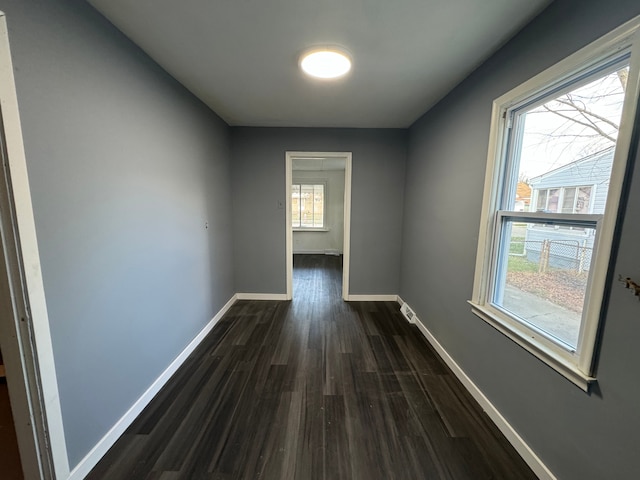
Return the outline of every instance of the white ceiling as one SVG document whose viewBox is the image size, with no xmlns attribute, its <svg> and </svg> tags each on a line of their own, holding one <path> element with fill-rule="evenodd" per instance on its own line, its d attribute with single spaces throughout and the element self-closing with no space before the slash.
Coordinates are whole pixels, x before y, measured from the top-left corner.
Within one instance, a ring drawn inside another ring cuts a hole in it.
<svg viewBox="0 0 640 480">
<path fill-rule="evenodd" d="M 159 64 L 231 125 L 258 126 L 369 127 L 407 127 L 445 95 L 484 60 L 546 6 L 550 0 L 182 0 L 87 0 Z M 298 70 L 298 55 L 311 46 L 336 45 L 346 48 L 353 56 L 353 69 L 346 77 L 334 82 L 311 80 Z"/>
</svg>

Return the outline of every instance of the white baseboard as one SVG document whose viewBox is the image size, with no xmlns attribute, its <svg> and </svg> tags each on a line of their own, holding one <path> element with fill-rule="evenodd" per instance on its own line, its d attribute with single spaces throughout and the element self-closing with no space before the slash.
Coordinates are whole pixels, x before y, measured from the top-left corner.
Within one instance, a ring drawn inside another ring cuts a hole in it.
<svg viewBox="0 0 640 480">
<path fill-rule="evenodd" d="M 360 295 L 356 294 L 356 295 L 351 294 L 345 299 L 348 301 L 398 301 L 398 296 L 394 294 L 392 295 Z"/>
<path fill-rule="evenodd" d="M 132 423 L 194 350 L 236 301 L 239 298 L 235 294 L 196 336 L 132 406 L 78 464 L 69 475 L 68 480 L 80 480 L 84 478 Z"/>
<path fill-rule="evenodd" d="M 272 300 L 283 301 L 288 299 L 286 294 L 252 293 L 237 293 L 235 296 L 237 300 Z"/>
<path fill-rule="evenodd" d="M 479 404 L 506 438 L 538 477 L 542 480 L 556 480 L 555 476 L 546 466 L 542 461 L 498 410 L 467 375 L 426 327 L 419 318 L 414 317 L 415 324 L 444 361 L 464 386 Z M 405 302 L 398 296 L 398 301 L 401 305 Z"/>
</svg>

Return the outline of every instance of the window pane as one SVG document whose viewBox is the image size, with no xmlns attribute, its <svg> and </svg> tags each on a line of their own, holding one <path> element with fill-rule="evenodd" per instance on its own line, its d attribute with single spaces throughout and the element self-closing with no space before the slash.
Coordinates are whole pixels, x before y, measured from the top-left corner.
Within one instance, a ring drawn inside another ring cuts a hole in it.
<svg viewBox="0 0 640 480">
<path fill-rule="evenodd" d="M 505 220 L 503 228 L 503 246 L 499 254 L 499 270 L 496 276 L 493 299 L 495 304 L 510 312 L 517 320 L 541 330 L 563 344 L 575 349 L 577 344 L 593 247 L 595 228 L 583 228 L 584 236 L 576 240 L 567 240 L 565 231 L 561 229 L 555 231 L 549 228 L 532 228 L 534 224 L 523 222 L 515 223 L 511 220 Z"/>
<path fill-rule="evenodd" d="M 301 227 L 313 227 L 313 211 L 314 207 L 313 194 L 314 189 L 313 185 L 301 185 Z"/>
<path fill-rule="evenodd" d="M 292 187 L 292 221 L 293 227 L 304 228 L 324 228 L 324 220 L 325 184 L 308 185 L 304 184 L 294 184 Z"/>
<path fill-rule="evenodd" d="M 600 73 L 586 85 L 579 86 L 547 100 L 543 103 L 515 112 L 513 119 L 514 130 L 523 136 L 514 143 L 516 150 L 510 153 L 512 159 L 517 162 L 513 169 L 518 172 L 516 189 L 512 184 L 506 190 L 522 192 L 521 184 L 525 184 L 540 192 L 535 207 L 527 210 L 557 212 L 568 211 L 569 199 L 558 206 L 559 197 L 552 195 L 564 187 L 575 186 L 576 181 L 585 185 L 596 185 L 598 198 L 592 200 L 590 187 L 585 187 L 585 203 L 589 205 L 593 201 L 595 205 L 586 207 L 584 202 L 573 213 L 603 213 L 608 189 L 614 150 L 619 128 L 628 71 L 628 66 L 617 70 Z M 514 211 L 512 204 L 507 201 L 503 208 Z M 514 193 L 516 203 L 523 200 L 518 193 Z M 543 190 L 548 190 L 548 196 L 541 195 Z"/>
<path fill-rule="evenodd" d="M 537 201 L 536 210 L 537 211 L 541 212 L 546 210 L 547 198 L 548 191 L 546 190 L 539 190 L 538 193 Z"/>
<path fill-rule="evenodd" d="M 314 185 L 314 217 L 313 221 L 314 227 L 318 228 L 322 228 L 324 225 L 323 218 L 324 220 L 324 185 L 320 184 L 321 185 Z"/>
<path fill-rule="evenodd" d="M 576 204 L 576 213 L 581 213 L 588 214 L 590 211 L 591 197 L 591 193 L 592 187 L 580 187 L 578 194 L 578 198 Z"/>
<path fill-rule="evenodd" d="M 300 185 L 295 185 L 295 183 L 292 187 L 292 227 L 300 227 L 300 209 L 301 205 L 300 200 Z"/>
<path fill-rule="evenodd" d="M 559 189 L 550 189 L 549 192 L 547 207 L 546 211 L 554 213 L 558 213 L 558 206 L 560 191 Z"/>
<path fill-rule="evenodd" d="M 564 191 L 562 207 L 562 213 L 574 213 L 574 209 L 575 199 L 576 188 L 565 188 Z"/>
</svg>

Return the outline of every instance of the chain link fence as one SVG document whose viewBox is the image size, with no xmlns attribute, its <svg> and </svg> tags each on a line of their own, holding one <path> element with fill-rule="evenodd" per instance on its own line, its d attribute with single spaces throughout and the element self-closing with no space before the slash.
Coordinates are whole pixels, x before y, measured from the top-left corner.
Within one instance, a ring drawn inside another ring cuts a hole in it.
<svg viewBox="0 0 640 480">
<path fill-rule="evenodd" d="M 593 248 L 587 245 L 585 241 L 571 240 L 550 240 L 552 239 L 536 240 L 512 239 L 509 252 L 513 256 L 523 257 L 530 262 L 537 264 L 539 273 L 546 273 L 552 268 L 566 270 L 579 274 L 589 270 L 591 262 Z"/>
</svg>

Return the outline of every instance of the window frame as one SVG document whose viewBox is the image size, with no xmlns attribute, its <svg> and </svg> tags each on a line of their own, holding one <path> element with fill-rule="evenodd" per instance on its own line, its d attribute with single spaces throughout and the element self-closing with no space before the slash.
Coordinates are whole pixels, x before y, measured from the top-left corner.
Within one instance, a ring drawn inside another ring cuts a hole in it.
<svg viewBox="0 0 640 480">
<path fill-rule="evenodd" d="M 640 16 L 626 23 L 493 101 L 486 173 L 472 297 L 469 301 L 472 312 L 582 389 L 588 392 L 590 384 L 596 381 L 594 360 L 598 335 L 602 314 L 602 304 L 609 268 L 614 235 L 622 196 L 631 144 L 631 138 L 634 128 L 640 88 L 639 70 L 640 64 Z M 503 211 L 500 204 L 504 184 L 509 178 L 507 155 L 510 147 L 507 143 L 512 112 L 550 92 L 556 91 L 577 75 L 590 71 L 605 60 L 629 54 L 629 73 L 618 137 L 616 144 L 605 211 L 605 215 L 556 213 L 552 216 L 583 227 L 596 228 L 591 266 L 592 272 L 589 277 L 578 344 L 575 351 L 570 351 L 545 337 L 543 332 L 527 326 L 494 304 L 491 295 L 495 278 L 500 266 L 496 264 L 503 220 L 507 217 L 515 221 L 539 221 L 550 218 L 547 213 Z"/>
<path fill-rule="evenodd" d="M 327 201 L 328 193 L 327 179 L 298 178 L 300 179 L 294 179 L 291 184 L 291 195 L 293 195 L 294 186 L 298 185 L 302 191 L 302 186 L 308 186 L 323 185 L 323 225 L 318 227 L 308 227 L 302 226 L 302 221 L 300 221 L 300 226 L 293 226 L 293 198 L 291 198 L 292 209 L 291 226 L 293 232 L 325 232 L 329 231 L 327 219 Z"/>
</svg>

